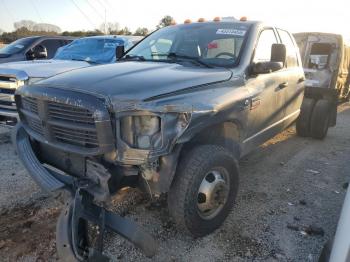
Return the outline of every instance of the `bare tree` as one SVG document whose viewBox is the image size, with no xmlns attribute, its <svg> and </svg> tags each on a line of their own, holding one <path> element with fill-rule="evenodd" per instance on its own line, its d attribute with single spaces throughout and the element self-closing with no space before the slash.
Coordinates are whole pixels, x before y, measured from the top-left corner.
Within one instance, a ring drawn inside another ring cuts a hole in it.
<svg viewBox="0 0 350 262">
<path fill-rule="evenodd" d="M 144 36 L 148 35 L 149 31 L 148 28 L 142 27 L 142 28 L 140 27 L 138 28 L 137 28 L 134 34 L 135 35 L 140 36 Z"/>
<path fill-rule="evenodd" d="M 166 27 L 167 26 L 171 25 L 172 21 L 174 20 L 172 16 L 167 15 L 163 17 L 160 21 L 157 27 L 158 28 Z"/>
<path fill-rule="evenodd" d="M 128 27 L 124 27 L 123 29 L 119 30 L 117 34 L 120 35 L 132 35 L 132 33 L 129 29 Z"/>
<path fill-rule="evenodd" d="M 30 20 L 22 20 L 14 23 L 14 28 L 17 30 L 21 28 L 25 28 L 29 30 L 29 31 L 33 31 L 34 27 L 37 24 L 34 21 Z"/>
<path fill-rule="evenodd" d="M 103 23 L 101 24 L 99 29 L 101 30 L 99 31 L 105 32 L 107 34 L 112 34 L 118 32 L 120 30 L 120 26 L 119 23 L 115 22 L 114 23 L 110 22 L 106 22 L 108 23 Z"/>
<path fill-rule="evenodd" d="M 35 25 L 34 24 L 33 31 L 39 31 L 50 32 L 61 33 L 61 28 L 57 26 L 52 24 L 43 23 L 39 23 Z"/>
</svg>

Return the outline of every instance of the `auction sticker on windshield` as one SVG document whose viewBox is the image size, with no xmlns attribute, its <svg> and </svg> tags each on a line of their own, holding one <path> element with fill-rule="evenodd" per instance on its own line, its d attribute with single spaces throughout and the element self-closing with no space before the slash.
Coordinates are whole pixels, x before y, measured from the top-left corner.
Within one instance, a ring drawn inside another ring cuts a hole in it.
<svg viewBox="0 0 350 262">
<path fill-rule="evenodd" d="M 218 29 L 216 33 L 217 34 L 227 35 L 244 36 L 246 34 L 246 30 L 230 29 Z"/>
</svg>

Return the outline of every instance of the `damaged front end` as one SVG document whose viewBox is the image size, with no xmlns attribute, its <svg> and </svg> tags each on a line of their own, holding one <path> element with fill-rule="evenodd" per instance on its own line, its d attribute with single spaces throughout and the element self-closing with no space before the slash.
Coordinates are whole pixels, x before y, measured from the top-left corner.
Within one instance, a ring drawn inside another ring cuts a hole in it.
<svg viewBox="0 0 350 262">
<path fill-rule="evenodd" d="M 144 187 L 150 194 L 159 194 L 168 190 L 171 182 L 171 177 L 175 172 L 179 148 L 176 144 L 177 139 L 187 130 L 191 117 L 191 112 L 174 112 L 169 109 L 152 112 L 148 110 L 115 110 L 109 101 L 104 98 L 83 93 L 64 90 L 57 88 L 50 88 L 49 94 L 46 87 L 36 85 L 29 88 L 25 86 L 19 89 L 16 95 L 16 102 L 21 122 L 16 126 L 15 136 L 18 155 L 37 184 L 47 191 L 68 190 L 72 197 L 60 216 L 57 228 L 57 253 L 67 261 L 71 260 L 88 261 L 103 261 L 107 259 L 103 254 L 103 234 L 106 228 L 117 233 L 129 240 L 138 247 L 148 256 L 154 256 L 157 246 L 154 239 L 133 222 L 105 209 L 114 194 L 120 189 L 127 186 L 136 187 Z M 88 239 L 88 223 L 98 227 L 99 234 L 93 246 Z M 161 176 L 162 172 L 167 176 Z"/>
</svg>

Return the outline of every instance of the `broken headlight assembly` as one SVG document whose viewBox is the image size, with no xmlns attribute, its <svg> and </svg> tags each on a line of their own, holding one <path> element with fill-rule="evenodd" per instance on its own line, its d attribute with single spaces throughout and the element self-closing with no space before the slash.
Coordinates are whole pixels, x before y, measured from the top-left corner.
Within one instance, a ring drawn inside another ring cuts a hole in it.
<svg viewBox="0 0 350 262">
<path fill-rule="evenodd" d="M 188 126 L 190 118 L 190 114 L 186 113 L 164 113 L 166 114 L 154 115 L 135 115 L 125 116 L 120 119 L 120 127 L 121 139 L 131 147 L 136 149 L 151 150 L 157 150 L 162 148 L 165 141 L 168 141 L 173 139 L 183 132 Z"/>
<path fill-rule="evenodd" d="M 130 147 L 134 148 L 145 149 L 149 149 L 157 147 L 161 141 L 161 136 L 160 131 L 161 121 L 160 117 L 156 116 L 146 115 L 140 116 L 126 116 L 122 118 L 120 123 L 121 125 L 121 137 Z"/>
</svg>

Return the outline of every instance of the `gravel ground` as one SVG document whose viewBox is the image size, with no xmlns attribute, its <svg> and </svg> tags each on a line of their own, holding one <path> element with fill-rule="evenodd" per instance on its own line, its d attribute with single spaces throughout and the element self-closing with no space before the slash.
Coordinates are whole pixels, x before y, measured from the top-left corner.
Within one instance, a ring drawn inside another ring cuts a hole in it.
<svg viewBox="0 0 350 262">
<path fill-rule="evenodd" d="M 155 236 L 159 244 L 159 253 L 152 259 L 148 259 L 131 245 L 120 237 L 109 233 L 106 238 L 106 252 L 116 261 L 316 261 L 323 245 L 334 233 L 344 197 L 347 184 L 350 180 L 350 104 L 340 106 L 337 127 L 330 129 L 328 137 L 323 141 L 296 137 L 294 126 L 269 141 L 240 161 L 240 188 L 237 202 L 234 209 L 222 227 L 212 234 L 204 238 L 194 239 L 177 231 L 167 212 L 165 200 L 149 201 L 147 197 L 136 190 L 125 190 L 113 199 L 117 211 L 135 220 Z M 0 127 L 0 256 L 2 261 L 57 261 L 54 236 L 56 220 L 62 204 L 54 198 L 42 193 L 29 177 L 13 151 L 8 130 Z"/>
</svg>

